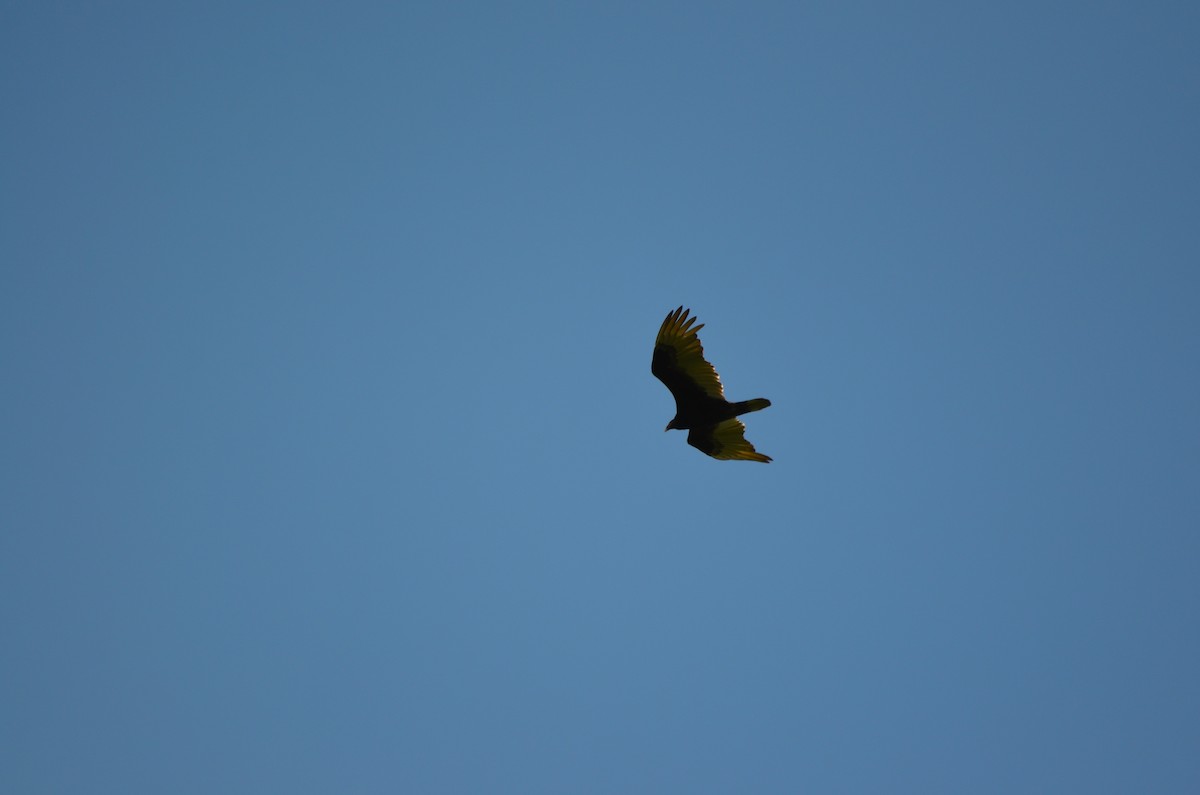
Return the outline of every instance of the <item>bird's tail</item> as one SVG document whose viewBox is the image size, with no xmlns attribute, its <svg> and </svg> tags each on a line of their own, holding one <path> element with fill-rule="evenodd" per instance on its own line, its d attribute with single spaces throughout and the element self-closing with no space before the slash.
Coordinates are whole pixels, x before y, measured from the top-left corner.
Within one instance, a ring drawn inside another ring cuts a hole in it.
<svg viewBox="0 0 1200 795">
<path fill-rule="evenodd" d="M 738 402 L 733 404 L 736 416 L 764 409 L 770 406 L 771 402 L 764 398 L 759 398 L 750 400 Z"/>
</svg>

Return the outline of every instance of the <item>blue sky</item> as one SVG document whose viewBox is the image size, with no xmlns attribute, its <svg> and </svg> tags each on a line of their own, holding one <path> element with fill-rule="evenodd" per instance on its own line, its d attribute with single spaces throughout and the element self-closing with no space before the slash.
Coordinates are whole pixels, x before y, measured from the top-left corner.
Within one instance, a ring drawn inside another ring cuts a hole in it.
<svg viewBox="0 0 1200 795">
<path fill-rule="evenodd" d="M 1193 793 L 1200 785 L 1200 116 L 1200 11 L 1188 3 L 849 3 L 232 3 L 170 4 L 10 3 L 0 14 L 0 359 L 3 363 L 0 516 L 0 791 L 28 793 L 730 793 Z M 701 337 L 733 400 L 767 396 L 774 406 L 747 418 L 748 437 L 774 464 L 711 461 L 663 429 L 675 406 L 648 370 L 654 335 L 666 312 L 683 303 L 707 325 Z"/>
</svg>

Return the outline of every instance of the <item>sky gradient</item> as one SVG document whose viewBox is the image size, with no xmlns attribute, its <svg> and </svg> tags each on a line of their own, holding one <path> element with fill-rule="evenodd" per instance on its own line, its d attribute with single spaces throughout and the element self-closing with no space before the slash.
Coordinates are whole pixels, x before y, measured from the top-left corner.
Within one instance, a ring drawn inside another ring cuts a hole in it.
<svg viewBox="0 0 1200 795">
<path fill-rule="evenodd" d="M 0 791 L 16 793 L 1193 793 L 1200 790 L 1200 8 L 1186 3 L 312 3 L 98 4 L 10 3 L 0 13 L 0 409 Z M 770 398 L 773 407 L 746 417 L 748 439 L 774 463 L 714 462 L 663 429 L 675 406 L 648 370 L 655 332 L 667 312 L 683 303 L 707 325 L 700 335 L 731 399 Z"/>
</svg>

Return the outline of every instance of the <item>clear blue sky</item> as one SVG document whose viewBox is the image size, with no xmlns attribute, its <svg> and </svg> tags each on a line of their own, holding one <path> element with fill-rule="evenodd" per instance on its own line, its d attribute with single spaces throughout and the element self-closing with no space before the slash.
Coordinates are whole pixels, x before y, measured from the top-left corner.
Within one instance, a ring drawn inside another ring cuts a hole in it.
<svg viewBox="0 0 1200 795">
<path fill-rule="evenodd" d="M 1194 793 L 1200 790 L 1200 9 L 1194 3 L 15 3 L 0 10 L 0 408 L 0 791 L 8 793 Z M 666 312 L 683 303 L 701 317 L 705 347 L 734 399 L 768 396 L 775 405 L 748 418 L 748 437 L 775 463 L 714 462 L 663 429 L 675 406 L 648 370 L 654 335 Z"/>
</svg>

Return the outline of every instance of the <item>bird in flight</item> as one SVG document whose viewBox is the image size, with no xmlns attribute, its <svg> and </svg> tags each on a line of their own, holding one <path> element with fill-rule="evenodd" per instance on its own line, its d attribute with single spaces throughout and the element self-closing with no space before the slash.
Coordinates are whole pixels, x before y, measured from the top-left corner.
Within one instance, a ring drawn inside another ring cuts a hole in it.
<svg viewBox="0 0 1200 795">
<path fill-rule="evenodd" d="M 702 346 L 697 334 L 704 324 L 694 325 L 697 319 L 681 306 L 667 315 L 658 333 L 652 359 L 651 372 L 665 384 L 675 398 L 677 411 L 665 430 L 677 429 L 688 430 L 688 444 L 717 459 L 771 462 L 771 458 L 756 451 L 753 445 L 744 438 L 745 426 L 736 417 L 771 406 L 769 399 L 761 398 L 732 403 L 725 399 L 721 381 L 712 364 L 704 358 Z"/>
</svg>

